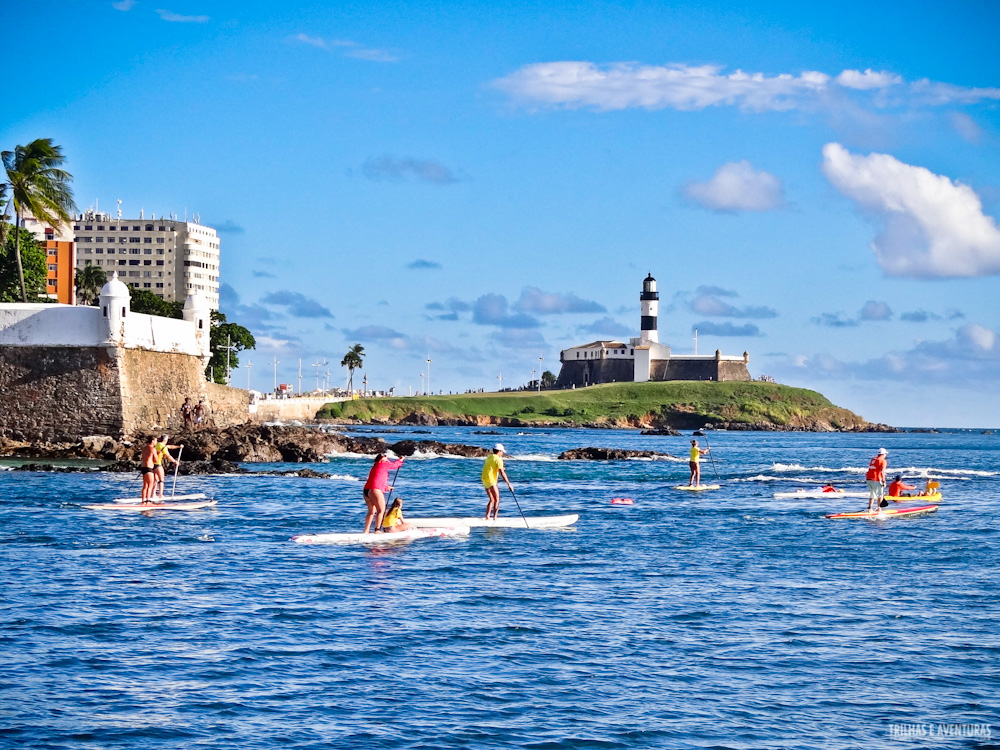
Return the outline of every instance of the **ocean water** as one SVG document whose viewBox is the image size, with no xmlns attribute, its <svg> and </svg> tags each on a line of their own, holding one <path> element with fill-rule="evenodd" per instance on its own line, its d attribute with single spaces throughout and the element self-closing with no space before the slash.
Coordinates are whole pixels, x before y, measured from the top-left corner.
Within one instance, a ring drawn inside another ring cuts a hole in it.
<svg viewBox="0 0 1000 750">
<path fill-rule="evenodd" d="M 360 530 L 364 512 L 361 489 L 371 458 L 339 455 L 313 468 L 336 475 L 331 479 L 239 476 L 180 478 L 176 492 L 202 491 L 221 501 L 212 511 L 134 515 L 85 510 L 82 505 L 138 493 L 136 475 L 0 472 L 0 747 L 37 748 L 717 748 L 1000 747 L 1000 435 L 972 431 L 882 435 L 709 433 L 703 481 L 721 479 L 722 490 L 695 495 L 671 489 L 687 480 L 686 461 L 566 462 L 554 459 L 563 449 L 590 446 L 650 448 L 685 457 L 688 438 L 645 437 L 626 431 L 557 430 L 485 435 L 471 429 L 439 428 L 428 434 L 383 434 L 490 446 L 499 439 L 513 455 L 506 465 L 525 514 L 579 513 L 579 523 L 562 530 L 474 529 L 469 537 L 366 546 L 302 546 L 288 541 L 296 533 Z M 773 494 L 828 483 L 860 491 L 868 459 L 881 445 L 889 449 L 890 473 L 941 481 L 944 501 L 936 514 L 883 521 L 832 521 L 822 514 L 865 507 L 858 498 L 778 499 Z M 396 480 L 408 515 L 481 515 L 485 506 L 478 460 L 426 455 L 406 461 Z M 518 515 L 507 492 L 500 513 Z M 634 505 L 611 505 L 612 497 L 633 497 Z"/>
</svg>

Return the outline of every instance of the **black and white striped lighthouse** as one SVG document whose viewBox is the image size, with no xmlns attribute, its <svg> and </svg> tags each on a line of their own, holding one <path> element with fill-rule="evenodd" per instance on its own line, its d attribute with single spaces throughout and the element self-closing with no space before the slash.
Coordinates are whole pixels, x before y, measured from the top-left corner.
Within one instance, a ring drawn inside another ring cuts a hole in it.
<svg viewBox="0 0 1000 750">
<path fill-rule="evenodd" d="M 642 292 L 640 296 L 641 306 L 641 327 L 640 340 L 644 342 L 658 343 L 657 321 L 659 296 L 656 290 L 656 281 L 649 273 L 644 280 Z"/>
</svg>

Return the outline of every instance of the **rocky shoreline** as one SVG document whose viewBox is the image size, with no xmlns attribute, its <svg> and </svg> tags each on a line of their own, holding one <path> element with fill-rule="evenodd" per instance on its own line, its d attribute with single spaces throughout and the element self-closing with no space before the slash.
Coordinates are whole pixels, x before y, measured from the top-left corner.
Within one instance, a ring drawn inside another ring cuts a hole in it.
<svg viewBox="0 0 1000 750">
<path fill-rule="evenodd" d="M 348 435 L 332 431 L 328 427 L 284 426 L 246 424 L 223 429 L 208 429 L 169 436 L 171 443 L 182 445 L 180 475 L 258 473 L 239 465 L 258 463 L 323 463 L 332 454 L 372 455 L 389 448 L 400 456 L 407 457 L 418 453 L 483 458 L 490 452 L 484 447 L 427 440 L 405 439 L 390 443 L 382 438 Z M 87 461 L 104 462 L 97 469 L 108 471 L 137 471 L 143 445 L 147 436 L 137 435 L 130 439 L 117 439 L 107 436 L 88 436 L 75 443 L 47 443 L 20 441 L 0 437 L 0 457 L 25 460 L 24 470 L 93 471 L 94 467 L 81 468 L 51 464 L 45 461 Z M 613 460 L 673 458 L 672 454 L 646 450 L 631 450 L 586 447 L 565 451 L 558 458 L 564 460 Z M 670 436 L 681 435 L 676 430 L 661 428 L 643 433 Z M 869 432 L 895 432 L 899 430 L 882 425 L 870 425 Z M 304 477 L 311 469 L 291 472 L 265 472 L 273 474 L 294 474 Z M 754 429 L 744 425 L 732 429 Z M 312 472 L 311 476 L 326 476 L 319 472 Z M 769 430 L 763 425 L 755 429 Z"/>
</svg>

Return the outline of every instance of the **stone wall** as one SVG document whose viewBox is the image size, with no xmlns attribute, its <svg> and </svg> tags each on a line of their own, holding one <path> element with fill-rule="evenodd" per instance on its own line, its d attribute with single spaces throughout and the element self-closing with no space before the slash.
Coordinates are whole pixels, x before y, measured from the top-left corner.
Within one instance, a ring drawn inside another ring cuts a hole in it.
<svg viewBox="0 0 1000 750">
<path fill-rule="evenodd" d="M 248 393 L 244 390 L 206 382 L 201 358 L 185 354 L 107 347 L 1 346 L 0 351 L 0 435 L 16 439 L 58 442 L 73 441 L 89 435 L 108 435 L 119 438 L 138 432 L 164 430 L 177 431 L 182 425 L 180 408 L 186 396 L 195 404 L 203 398 L 208 406 L 209 423 L 222 428 L 250 421 Z"/>
<path fill-rule="evenodd" d="M 583 387 L 599 383 L 622 382 L 632 382 L 634 375 L 634 364 L 632 359 L 610 359 L 601 359 L 574 360 L 563 363 L 556 384 L 557 388 Z"/>
<path fill-rule="evenodd" d="M 99 434 L 121 436 L 123 428 L 123 409 L 119 363 L 104 347 L 68 347 L 2 346 L 0 350 L 0 435 L 21 440 L 56 441 L 78 440 L 82 436 Z"/>
</svg>

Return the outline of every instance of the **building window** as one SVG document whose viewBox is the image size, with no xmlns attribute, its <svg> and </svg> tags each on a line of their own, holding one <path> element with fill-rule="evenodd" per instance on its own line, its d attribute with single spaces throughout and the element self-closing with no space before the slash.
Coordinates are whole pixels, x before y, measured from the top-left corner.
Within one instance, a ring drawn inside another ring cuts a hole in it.
<svg viewBox="0 0 1000 750">
<path fill-rule="evenodd" d="M 153 231 L 154 224 L 146 224 L 145 227 L 145 231 Z"/>
<path fill-rule="evenodd" d="M 121 259 L 117 261 L 119 266 L 123 266 L 127 265 L 127 261 L 125 259 Z"/>
<path fill-rule="evenodd" d="M 162 266 L 164 265 L 164 261 L 162 260 L 157 260 L 156 263 L 157 266 Z"/>
<path fill-rule="evenodd" d="M 85 230 L 93 230 L 93 225 L 86 225 L 85 228 Z"/>
<path fill-rule="evenodd" d="M 165 242 L 164 238 L 157 238 L 156 240 L 157 244 L 164 244 Z"/>
<path fill-rule="evenodd" d="M 132 249 L 130 249 L 129 254 L 139 255 L 140 253 L 140 249 L 136 248 Z"/>
<path fill-rule="evenodd" d="M 148 266 L 152 264 L 152 261 L 150 260 L 144 260 L 142 264 Z"/>
<path fill-rule="evenodd" d="M 57 265 L 53 264 L 48 264 L 48 270 L 51 271 L 56 271 L 58 267 Z"/>
<path fill-rule="evenodd" d="M 97 254 L 103 254 L 103 248 L 97 247 L 99 248 L 95 248 L 94 252 Z"/>
<path fill-rule="evenodd" d="M 104 225 L 98 225 L 97 228 L 99 231 L 103 231 L 105 229 Z"/>
<path fill-rule="evenodd" d="M 143 239 L 144 244 L 152 244 L 152 238 L 148 237 L 144 238 Z"/>
<path fill-rule="evenodd" d="M 150 248 L 148 249 L 144 249 L 144 254 L 149 255 L 153 254 L 152 253 L 152 249 Z"/>
<path fill-rule="evenodd" d="M 158 231 L 167 231 L 165 226 L 163 225 L 161 225 L 158 227 Z"/>
<path fill-rule="evenodd" d="M 143 288 L 151 288 L 151 283 L 143 283 Z"/>
<path fill-rule="evenodd" d="M 129 243 L 133 244 L 137 244 L 141 243 L 141 238 L 137 237 L 131 237 L 127 239 L 129 239 Z"/>
<path fill-rule="evenodd" d="M 156 288 L 163 288 L 164 285 L 161 281 L 160 283 L 156 283 Z"/>
<path fill-rule="evenodd" d="M 103 242 L 103 237 L 99 236 L 95 238 L 95 241 L 101 243 L 99 242 Z"/>
<path fill-rule="evenodd" d="M 108 247 L 107 252 L 107 254 L 115 254 L 115 249 L 112 247 Z"/>
<path fill-rule="evenodd" d="M 133 231 L 141 231 L 141 226 L 137 225 L 133 225 L 133 228 L 132 226 Z"/>
<path fill-rule="evenodd" d="M 131 258 L 128 262 L 129 265 L 139 265 L 140 261 L 138 259 L 134 260 L 131 260 Z"/>
</svg>

